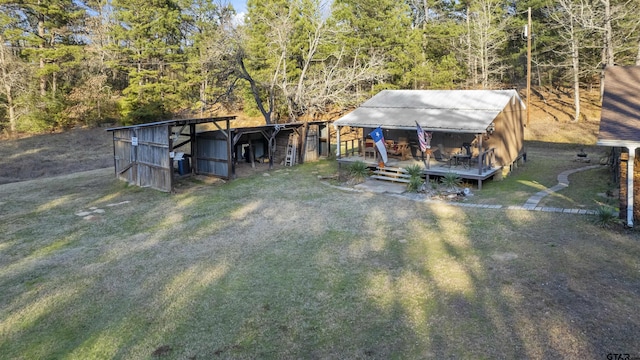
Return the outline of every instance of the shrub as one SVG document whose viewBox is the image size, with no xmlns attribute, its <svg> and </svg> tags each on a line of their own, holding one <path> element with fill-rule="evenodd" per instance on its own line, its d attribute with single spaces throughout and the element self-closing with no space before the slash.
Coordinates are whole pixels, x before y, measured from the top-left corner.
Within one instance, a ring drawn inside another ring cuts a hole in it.
<svg viewBox="0 0 640 360">
<path fill-rule="evenodd" d="M 423 168 L 419 165 L 415 164 L 414 165 L 410 165 L 405 168 L 405 169 L 410 176 L 413 177 L 421 177 L 422 175 Z"/>
<path fill-rule="evenodd" d="M 609 228 L 615 225 L 621 224 L 621 220 L 618 216 L 618 212 L 610 206 L 602 205 L 596 209 L 596 213 L 594 221 L 595 224 L 603 228 Z"/>
<path fill-rule="evenodd" d="M 369 170 L 367 166 L 364 162 L 360 161 L 356 161 L 351 164 L 349 168 L 349 174 L 354 181 L 358 182 L 362 182 L 369 174 Z"/>
<path fill-rule="evenodd" d="M 461 185 L 462 181 L 460 177 L 456 174 L 452 172 L 450 172 L 446 174 L 440 179 L 441 184 L 447 188 L 448 190 L 452 191 L 459 187 Z"/>
<path fill-rule="evenodd" d="M 412 176 L 411 177 L 407 186 L 407 190 L 410 192 L 419 192 L 423 184 L 423 181 L 421 177 L 417 176 L 418 177 Z"/>
<path fill-rule="evenodd" d="M 422 167 L 416 164 L 412 165 L 406 167 L 405 169 L 410 176 L 409 181 L 407 185 L 407 190 L 411 192 L 418 192 L 421 188 L 423 184 L 422 175 Z"/>
</svg>

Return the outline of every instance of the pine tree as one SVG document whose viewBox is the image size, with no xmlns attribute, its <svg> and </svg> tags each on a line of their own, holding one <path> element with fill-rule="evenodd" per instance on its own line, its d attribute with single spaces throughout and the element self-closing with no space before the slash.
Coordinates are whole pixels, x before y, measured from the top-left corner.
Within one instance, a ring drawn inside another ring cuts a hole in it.
<svg viewBox="0 0 640 360">
<path fill-rule="evenodd" d="M 13 21 L 6 23 L 5 30 L 12 32 L 10 41 L 17 46 L 19 58 L 38 65 L 33 71 L 38 80 L 36 90 L 25 103 L 31 107 L 26 112 L 24 127 L 44 130 L 48 128 L 69 126 L 65 110 L 65 95 L 75 84 L 75 68 L 82 59 L 82 38 L 80 32 L 80 26 L 86 14 L 79 6 L 80 2 L 69 0 L 57 0 L 26 2 L 20 1 L 0 0 L 0 8 L 4 14 L 9 14 Z"/>
<path fill-rule="evenodd" d="M 116 42 L 117 49 L 123 56 L 111 64 L 128 73 L 129 82 L 123 93 L 123 114 L 125 121 L 134 123 L 155 121 L 168 117 L 172 111 L 178 109 L 181 103 L 178 91 L 185 64 L 184 50 L 182 46 L 182 11 L 176 2 L 171 0 L 114 0 L 112 4 L 116 23 L 111 33 Z"/>
<path fill-rule="evenodd" d="M 333 24 L 339 27 L 339 41 L 343 44 L 349 44 L 350 56 L 354 57 L 362 55 L 367 59 L 379 55 L 385 57 L 385 63 L 384 67 L 389 76 L 378 84 L 382 87 L 394 87 L 402 77 L 404 72 L 412 65 L 412 60 L 408 55 L 407 49 L 411 40 L 411 19 L 409 6 L 404 2 L 392 0 L 335 0 L 332 9 Z M 372 87 L 377 84 L 370 84 Z"/>
</svg>

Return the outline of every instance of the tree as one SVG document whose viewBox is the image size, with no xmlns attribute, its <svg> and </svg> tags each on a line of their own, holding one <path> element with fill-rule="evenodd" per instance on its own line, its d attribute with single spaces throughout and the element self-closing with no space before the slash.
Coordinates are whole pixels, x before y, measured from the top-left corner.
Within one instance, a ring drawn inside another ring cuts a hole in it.
<svg viewBox="0 0 640 360">
<path fill-rule="evenodd" d="M 0 6 L 2 13 L 8 15 L 12 18 L 12 22 L 4 22 L 5 32 L 5 47 L 8 41 L 17 50 L 14 59 L 24 60 L 28 63 L 36 63 L 38 68 L 34 72 L 39 80 L 37 86 L 39 97 L 31 96 L 29 101 L 24 102 L 25 106 L 29 106 L 25 118 L 42 128 L 69 125 L 66 119 L 64 98 L 66 93 L 75 85 L 76 78 L 74 70 L 82 58 L 82 42 L 79 33 L 79 27 L 86 13 L 79 7 L 80 2 L 69 0 L 59 0 L 27 2 L 20 1 L 0 0 Z M 14 125 L 19 125 L 14 117 Z M 29 82 L 32 89 L 35 83 Z"/>
<path fill-rule="evenodd" d="M 409 58 L 407 49 L 411 40 L 411 26 L 410 7 L 404 2 L 389 0 L 334 0 L 332 8 L 332 23 L 338 32 L 338 40 L 340 44 L 347 44 L 351 51 L 346 53 L 347 57 L 354 58 L 356 54 L 366 60 L 367 57 L 385 57 L 384 69 L 388 76 L 379 87 L 393 87 L 403 78 L 404 72 L 413 65 L 413 59 Z M 370 84 L 372 89 L 377 84 Z"/>
<path fill-rule="evenodd" d="M 234 101 L 233 90 L 238 79 L 235 75 L 236 68 L 235 57 L 237 42 L 233 21 L 235 11 L 232 7 L 219 5 L 207 0 L 193 0 L 183 11 L 185 22 L 185 54 L 187 58 L 187 66 L 184 80 L 180 89 L 185 101 L 195 110 L 199 111 L 200 115 L 204 116 L 205 112 L 213 110 L 213 106 L 217 104 L 223 104 L 229 109 Z"/>
<path fill-rule="evenodd" d="M 7 110 L 9 133 L 14 134 L 17 129 L 17 106 L 16 99 L 18 94 L 26 88 L 28 79 L 25 64 L 23 64 L 16 54 L 17 51 L 10 45 L 18 34 L 12 24 L 16 18 L 14 14 L 2 11 L 0 15 L 0 93 L 4 99 L 4 106 Z"/>
<path fill-rule="evenodd" d="M 478 77 L 474 77 L 474 85 L 480 84 L 484 88 L 488 88 L 495 82 L 500 80 L 506 69 L 502 52 L 506 44 L 507 38 L 505 30 L 507 26 L 507 21 L 506 10 L 502 1 L 496 0 L 473 0 L 468 7 L 469 13 L 470 52 L 471 58 L 469 62 L 473 64 L 472 71 L 475 75 L 479 71 Z"/>
<path fill-rule="evenodd" d="M 562 54 L 564 58 L 568 58 L 571 67 L 574 98 L 574 121 L 579 121 L 581 112 L 580 103 L 580 48 L 584 38 L 585 33 L 577 14 L 581 14 L 583 9 L 583 3 L 578 2 L 571 0 L 558 0 L 556 6 L 548 8 L 551 16 L 559 28 L 559 39 L 561 39 L 561 44 L 558 51 Z"/>
<path fill-rule="evenodd" d="M 185 58 L 182 46 L 182 10 L 174 0 L 113 0 L 112 4 L 116 23 L 110 34 L 115 39 L 115 50 L 120 51 L 121 57 L 111 64 L 128 73 L 129 84 L 123 91 L 123 115 L 127 122 L 141 122 L 156 121 L 167 117 L 171 111 L 177 110 L 181 103 L 178 90 L 185 65 Z"/>
</svg>

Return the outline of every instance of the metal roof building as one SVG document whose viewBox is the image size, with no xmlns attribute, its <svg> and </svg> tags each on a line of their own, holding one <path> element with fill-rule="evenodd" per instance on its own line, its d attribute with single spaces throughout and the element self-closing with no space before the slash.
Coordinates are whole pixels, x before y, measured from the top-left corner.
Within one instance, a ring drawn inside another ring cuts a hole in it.
<svg viewBox="0 0 640 360">
<path fill-rule="evenodd" d="M 489 126 L 505 109 L 509 103 L 518 104 L 523 110 L 525 106 L 516 90 L 383 90 L 351 112 L 333 123 L 337 126 L 345 126 L 373 128 L 414 130 L 417 122 L 425 131 L 471 133 L 484 133 Z"/>
<path fill-rule="evenodd" d="M 508 171 L 517 160 L 525 157 L 524 140 L 524 121 L 526 116 L 525 105 L 516 90 L 383 90 L 352 111 L 334 122 L 337 132 L 338 149 L 336 153 L 338 161 L 346 162 L 359 156 L 366 159 L 366 153 L 356 155 L 353 145 L 349 146 L 353 140 L 342 141 L 340 135 L 348 137 L 356 131 L 359 135 L 359 148 L 366 150 L 370 132 L 379 127 L 383 130 L 385 142 L 407 142 L 411 150 L 410 154 L 414 159 L 421 156 L 418 149 L 417 124 L 425 131 L 429 133 L 429 138 L 435 149 L 426 151 L 427 156 L 432 152 L 451 154 L 458 154 L 464 148 L 472 159 L 477 159 L 478 164 L 475 174 L 467 177 L 481 181 L 491 176 L 501 169 Z M 438 174 L 439 168 L 432 168 L 427 164 L 429 174 Z M 401 160 L 407 160 L 409 153 L 403 153 Z M 347 157 L 343 158 L 342 148 Z"/>
</svg>

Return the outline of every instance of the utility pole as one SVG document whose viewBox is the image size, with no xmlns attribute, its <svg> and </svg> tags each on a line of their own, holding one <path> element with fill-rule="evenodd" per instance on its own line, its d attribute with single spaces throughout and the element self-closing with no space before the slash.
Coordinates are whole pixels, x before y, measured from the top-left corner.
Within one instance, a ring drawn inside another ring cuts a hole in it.
<svg viewBox="0 0 640 360">
<path fill-rule="evenodd" d="M 528 22 L 526 36 L 527 34 L 527 95 L 526 93 L 527 101 L 526 105 L 527 109 L 527 119 L 526 123 L 529 127 L 530 119 L 530 108 L 531 86 L 531 38 L 533 33 L 532 29 L 531 6 L 528 9 Z"/>
</svg>

